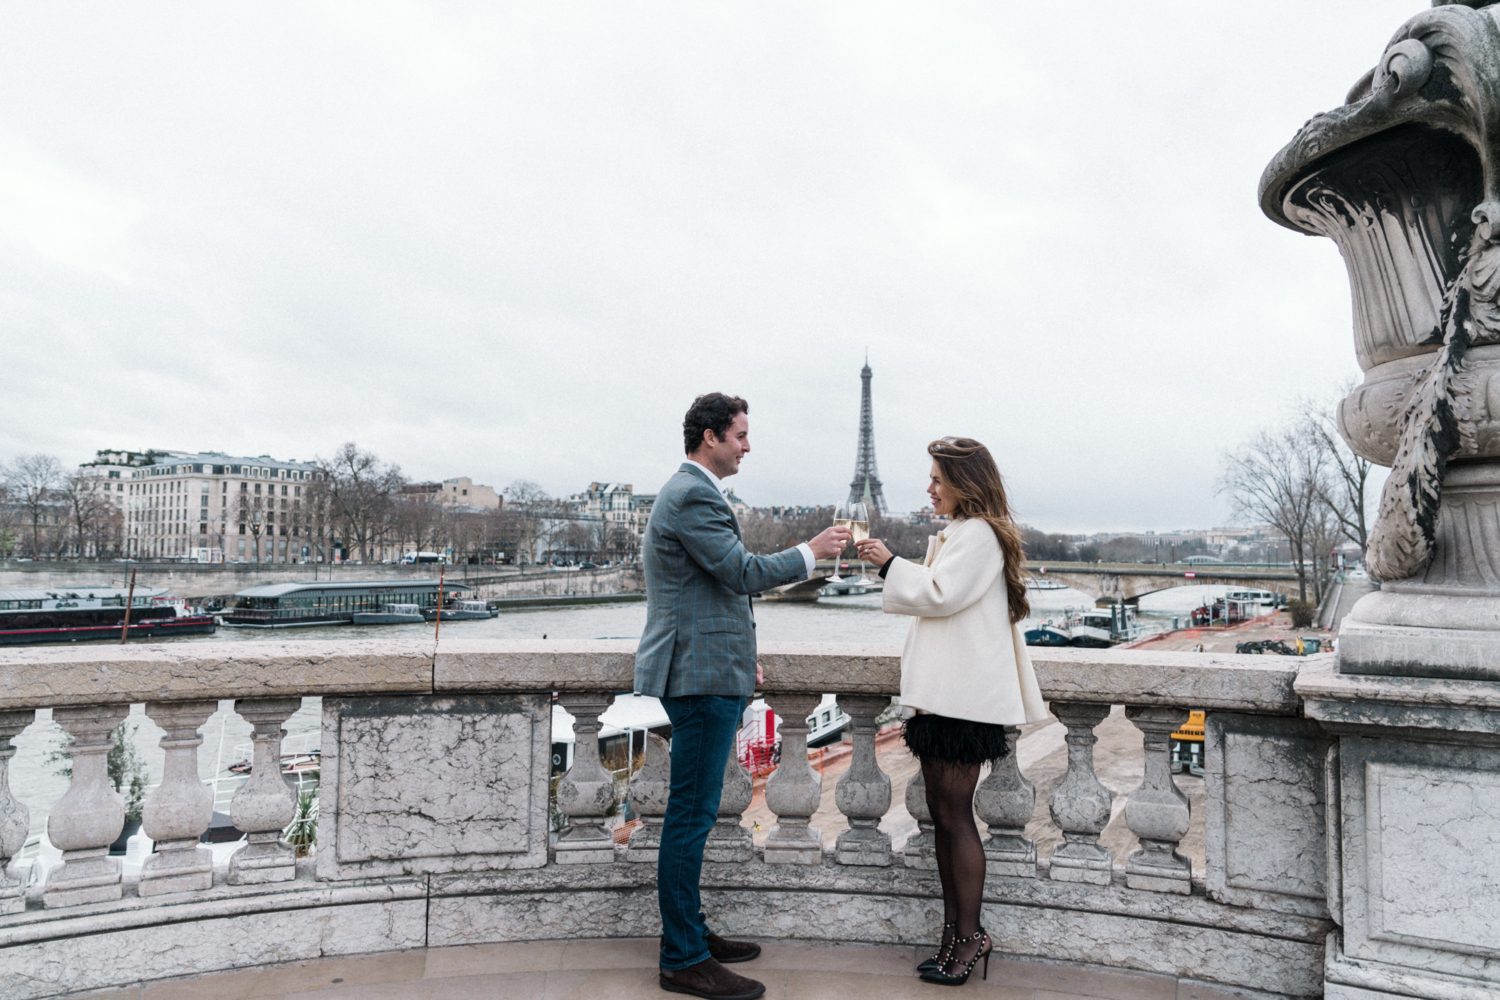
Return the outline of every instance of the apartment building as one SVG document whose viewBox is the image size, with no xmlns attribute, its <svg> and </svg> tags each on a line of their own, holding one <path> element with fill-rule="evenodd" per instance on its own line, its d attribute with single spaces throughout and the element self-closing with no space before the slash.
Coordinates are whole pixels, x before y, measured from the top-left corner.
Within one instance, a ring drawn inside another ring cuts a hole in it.
<svg viewBox="0 0 1500 1000">
<path fill-rule="evenodd" d="M 308 490 L 322 475 L 313 464 L 261 456 L 250 458 L 211 453 L 157 453 L 150 465 L 120 468 L 129 472 L 126 488 L 126 553 L 137 558 L 176 558 L 204 562 L 260 562 L 299 563 L 325 558 L 322 535 L 328 530 L 309 502 Z"/>
<path fill-rule="evenodd" d="M 593 482 L 585 492 L 569 497 L 569 503 L 580 513 L 638 532 L 635 499 L 632 484 Z"/>
<path fill-rule="evenodd" d="M 79 465 L 79 475 L 98 479 L 100 491 L 109 497 L 122 512 L 126 508 L 127 484 L 133 472 L 138 468 L 151 465 L 174 454 L 164 450 L 150 450 L 142 452 L 108 449 L 101 449 L 96 452 L 96 459 Z"/>
<path fill-rule="evenodd" d="M 474 483 L 470 477 L 458 477 L 440 482 L 428 482 L 410 483 L 402 488 L 402 494 L 415 499 L 481 509 L 497 509 L 502 506 L 503 498 L 493 487 Z"/>
</svg>

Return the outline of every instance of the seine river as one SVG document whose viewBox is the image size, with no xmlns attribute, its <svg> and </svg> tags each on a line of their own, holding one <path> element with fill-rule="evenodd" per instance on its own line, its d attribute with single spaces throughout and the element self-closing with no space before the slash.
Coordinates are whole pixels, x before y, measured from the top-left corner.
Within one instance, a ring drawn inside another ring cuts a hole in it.
<svg viewBox="0 0 1500 1000">
<path fill-rule="evenodd" d="M 902 642 L 910 619 L 882 613 L 879 594 L 819 599 L 816 603 L 756 603 L 757 638 L 767 641 Z M 644 602 L 507 611 L 492 619 L 445 624 L 443 635 L 516 640 L 638 638 L 644 625 L 646 610 Z M 64 743 L 64 733 L 52 722 L 50 711 L 42 711 L 33 725 L 15 741 L 18 751 L 11 763 L 11 791 L 31 809 L 31 833 L 43 833 L 46 813 L 66 790 L 67 780 L 56 773 L 60 764 L 47 758 Z M 200 776 L 206 781 L 218 780 L 219 809 L 226 812 L 229 794 L 240 779 L 229 777 L 227 766 L 248 757 L 250 727 L 234 713 L 227 700 L 203 728 L 204 742 L 199 755 Z M 161 641 L 176 643 L 248 642 L 291 639 L 328 640 L 377 637 L 411 639 L 431 635 L 430 625 L 346 626 L 276 630 L 222 628 L 213 635 Z M 1172 616 L 1185 616 L 1209 594 L 1221 594 L 1225 588 L 1191 586 L 1144 597 L 1139 620 L 1150 630 L 1169 628 Z M 160 781 L 163 753 L 157 745 L 163 733 L 135 705 L 127 722 L 151 783 Z M 1058 617 L 1067 609 L 1093 607 L 1093 600 L 1081 592 L 1065 589 L 1030 592 L 1034 620 Z M 316 749 L 320 707 L 319 698 L 306 698 L 302 709 L 287 723 L 287 750 Z"/>
</svg>

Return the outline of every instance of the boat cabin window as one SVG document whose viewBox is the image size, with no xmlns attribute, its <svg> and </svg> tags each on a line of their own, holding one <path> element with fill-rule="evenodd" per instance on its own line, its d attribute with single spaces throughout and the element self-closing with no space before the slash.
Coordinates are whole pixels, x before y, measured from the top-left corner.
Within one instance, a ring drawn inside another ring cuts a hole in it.
<svg viewBox="0 0 1500 1000">
<path fill-rule="evenodd" d="M 38 600 L 9 600 L 7 601 L 0 601 L 0 610 L 40 610 L 42 607 L 42 601 Z"/>
</svg>

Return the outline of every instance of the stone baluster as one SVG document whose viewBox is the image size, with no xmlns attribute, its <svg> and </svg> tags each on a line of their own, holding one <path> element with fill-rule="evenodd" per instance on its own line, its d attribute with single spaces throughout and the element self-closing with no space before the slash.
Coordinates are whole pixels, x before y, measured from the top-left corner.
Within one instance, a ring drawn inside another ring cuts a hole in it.
<svg viewBox="0 0 1500 1000">
<path fill-rule="evenodd" d="M 112 787 L 107 776 L 106 757 L 114 742 L 113 731 L 128 715 L 129 705 L 114 705 L 56 708 L 52 719 L 72 738 L 68 750 L 72 763 L 72 774 L 68 789 L 47 818 L 47 837 L 53 846 L 62 852 L 63 864 L 50 873 L 43 893 L 47 908 L 116 900 L 122 897 L 120 860 L 108 856 L 108 849 L 124 828 L 125 808 L 124 798 Z"/>
<path fill-rule="evenodd" d="M 889 832 L 879 830 L 879 823 L 891 806 L 891 780 L 880 768 L 876 757 L 875 740 L 877 729 L 875 719 L 890 706 L 890 696 L 838 695 L 838 705 L 851 719 L 853 746 L 850 766 L 837 783 L 835 790 L 835 804 L 848 819 L 849 827 L 836 838 L 835 858 L 842 865 L 890 866 L 894 860 Z"/>
<path fill-rule="evenodd" d="M 670 752 L 668 742 L 658 735 L 647 733 L 643 765 L 632 780 L 630 790 L 630 804 L 641 820 L 641 825 L 631 833 L 626 852 L 626 861 L 656 864 L 658 860 L 662 829 L 670 788 Z"/>
<path fill-rule="evenodd" d="M 820 864 L 822 860 L 822 832 L 808 824 L 821 802 L 822 776 L 813 770 L 807 754 L 808 715 L 816 709 L 822 699 L 816 694 L 766 694 L 765 700 L 775 713 L 781 737 L 780 761 L 766 783 L 766 805 L 777 817 L 777 824 L 769 833 L 763 850 L 766 863 Z"/>
<path fill-rule="evenodd" d="M 200 846 L 200 837 L 209 827 L 213 817 L 214 791 L 199 778 L 197 751 L 203 740 L 199 730 L 218 707 L 215 701 L 189 702 L 155 702 L 146 704 L 146 715 L 165 731 L 159 744 L 165 751 L 163 779 L 147 798 L 142 811 L 142 829 L 155 843 L 155 852 L 143 862 L 138 890 L 140 896 L 204 890 L 213 887 L 212 851 Z"/>
<path fill-rule="evenodd" d="M 704 860 L 718 862 L 747 862 L 753 859 L 753 843 L 751 831 L 741 824 L 741 817 L 753 799 L 753 779 L 732 750 L 726 763 L 723 788 L 715 824 L 709 832 L 704 851 Z"/>
<path fill-rule="evenodd" d="M 34 710 L 0 712 L 0 915 L 17 912 L 25 907 L 25 885 L 23 881 L 8 876 L 9 863 L 21 852 L 29 832 L 30 810 L 11 793 L 8 773 L 9 761 L 16 751 L 10 742 L 34 721 Z"/>
<path fill-rule="evenodd" d="M 1131 888 L 1190 895 L 1192 870 L 1190 859 L 1177 852 L 1176 847 L 1189 828 L 1190 810 L 1188 797 L 1176 786 L 1170 772 L 1170 735 L 1188 720 L 1188 709 L 1151 706 L 1126 706 L 1126 716 L 1143 734 L 1144 774 L 1141 786 L 1129 795 L 1124 811 L 1127 826 L 1140 840 L 1141 848 L 1129 854 L 1126 865 L 1126 883 Z"/>
<path fill-rule="evenodd" d="M 296 816 L 296 798 L 284 779 L 281 769 L 281 749 L 285 723 L 301 706 L 302 698 L 269 698 L 265 699 L 240 699 L 235 702 L 235 711 L 253 726 L 253 751 L 250 779 L 236 791 L 230 806 L 230 816 L 235 828 L 247 833 L 247 845 L 231 856 L 227 882 L 234 885 L 261 884 L 293 880 L 295 876 L 295 849 L 282 838 L 283 832 Z"/>
<path fill-rule="evenodd" d="M 1052 851 L 1050 874 L 1052 879 L 1107 885 L 1112 881 L 1112 860 L 1109 850 L 1099 843 L 1099 837 L 1111 818 L 1112 794 L 1098 779 L 1094 772 L 1093 745 L 1098 741 L 1092 730 L 1110 714 L 1110 704 L 1053 701 L 1049 707 L 1067 729 L 1068 767 L 1065 777 L 1054 790 L 1050 800 L 1051 817 L 1063 833 L 1064 841 Z"/>
<path fill-rule="evenodd" d="M 559 695 L 559 703 L 575 717 L 574 729 L 575 739 L 573 764 L 557 783 L 557 808 L 569 819 L 569 829 L 557 840 L 555 858 L 558 864 L 611 863 L 614 858 L 613 834 L 603 826 L 605 817 L 616 804 L 614 777 L 603 767 L 600 757 L 598 736 L 601 726 L 598 718 L 613 703 L 613 693 L 565 693 Z"/>
<path fill-rule="evenodd" d="M 905 808 L 918 824 L 918 832 L 908 838 L 902 850 L 906 867 L 922 870 L 936 870 L 935 847 L 935 826 L 926 800 L 924 775 L 919 769 L 908 782 L 904 798 Z"/>
<path fill-rule="evenodd" d="M 1007 754 L 993 766 L 989 774 L 977 787 L 975 797 L 975 811 L 987 825 L 989 835 L 984 843 L 987 871 L 992 874 L 1022 877 L 1037 877 L 1036 843 L 1023 835 L 1032 815 L 1035 803 L 1035 786 L 1021 774 L 1016 756 L 1016 748 L 1020 733 L 1019 727 L 1005 726 Z"/>
</svg>

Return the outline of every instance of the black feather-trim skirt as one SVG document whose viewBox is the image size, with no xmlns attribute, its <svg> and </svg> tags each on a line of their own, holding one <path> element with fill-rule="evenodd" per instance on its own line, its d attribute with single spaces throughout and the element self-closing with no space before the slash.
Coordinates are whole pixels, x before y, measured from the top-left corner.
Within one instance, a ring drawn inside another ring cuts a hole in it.
<svg viewBox="0 0 1500 1000">
<path fill-rule="evenodd" d="M 919 761 L 976 765 L 998 761 L 1007 755 L 1008 749 L 1004 726 L 931 714 L 918 714 L 904 722 L 903 735 L 907 747 Z"/>
</svg>

